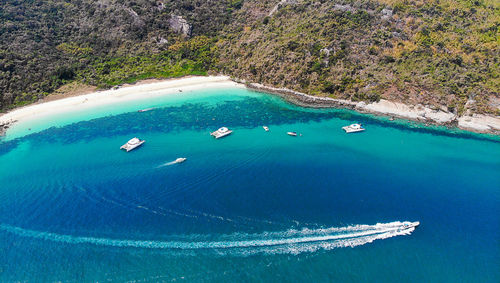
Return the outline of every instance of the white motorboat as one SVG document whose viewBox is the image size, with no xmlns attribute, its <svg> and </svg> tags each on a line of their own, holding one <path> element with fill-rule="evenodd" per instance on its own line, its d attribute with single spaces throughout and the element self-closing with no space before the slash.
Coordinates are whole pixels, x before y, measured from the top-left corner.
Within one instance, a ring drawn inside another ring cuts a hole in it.
<svg viewBox="0 0 500 283">
<path fill-rule="evenodd" d="M 263 128 L 266 132 L 270 130 L 269 129 L 267 126 L 263 126 Z"/>
<path fill-rule="evenodd" d="M 418 221 L 412 222 L 407 221 L 403 222 L 403 227 L 401 228 L 406 229 L 416 227 L 420 225 L 420 222 Z"/>
<path fill-rule="evenodd" d="M 400 232 L 406 231 L 410 232 L 414 231 L 415 228 L 420 225 L 420 222 L 418 221 L 414 222 L 404 221 L 402 225 L 397 231 Z"/>
<path fill-rule="evenodd" d="M 140 146 L 141 145 L 145 142 L 145 140 L 141 140 L 135 137 L 134 137 L 125 144 L 120 147 L 120 149 L 123 149 L 127 151 L 128 152 Z"/>
<path fill-rule="evenodd" d="M 232 133 L 233 132 L 226 127 L 222 127 L 215 131 L 210 134 L 217 139 L 224 137 Z"/>
<path fill-rule="evenodd" d="M 181 163 L 187 160 L 187 158 L 178 158 L 173 162 L 177 163 Z"/>
<path fill-rule="evenodd" d="M 138 110 L 138 112 L 147 112 L 155 109 L 154 106 L 153 108 L 149 108 Z"/>
<path fill-rule="evenodd" d="M 288 135 L 293 136 L 297 136 L 297 133 L 295 132 L 287 132 Z"/>
<path fill-rule="evenodd" d="M 351 133 L 360 132 L 365 130 L 365 128 L 363 128 L 361 124 L 359 124 L 355 123 L 357 124 L 352 124 L 348 126 L 342 127 L 343 131 L 344 129 L 346 133 Z"/>
</svg>

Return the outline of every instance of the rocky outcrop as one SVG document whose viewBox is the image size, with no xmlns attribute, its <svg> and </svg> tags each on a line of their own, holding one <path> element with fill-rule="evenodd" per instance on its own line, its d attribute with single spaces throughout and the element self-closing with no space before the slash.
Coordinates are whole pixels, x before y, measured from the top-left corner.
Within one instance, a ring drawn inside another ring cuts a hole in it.
<svg viewBox="0 0 500 283">
<path fill-rule="evenodd" d="M 14 120 L 10 119 L 12 120 L 8 120 L 6 121 L 0 122 L 0 136 L 3 136 L 7 130 L 12 124 L 16 122 L 16 120 Z"/>
<path fill-rule="evenodd" d="M 376 102 L 367 104 L 363 102 L 358 103 L 355 109 L 373 113 L 394 116 L 402 118 L 425 122 L 429 122 L 437 124 L 448 125 L 453 124 L 456 119 L 456 115 L 452 113 L 439 110 L 434 110 L 421 105 L 411 106 L 401 103 L 393 102 L 382 99 L 378 102 Z"/>
<path fill-rule="evenodd" d="M 326 97 L 320 97 L 308 95 L 303 93 L 284 88 L 278 88 L 266 86 L 258 83 L 247 83 L 243 80 L 234 80 L 240 83 L 245 83 L 248 88 L 264 92 L 275 94 L 294 104 L 304 107 L 317 108 L 322 108 L 341 107 L 346 108 L 355 109 L 356 103 L 351 101 L 339 99 L 334 99 Z"/>
<path fill-rule="evenodd" d="M 236 82 L 245 83 L 248 88 L 277 95 L 292 103 L 303 107 L 320 108 L 331 108 L 335 107 L 352 109 L 364 113 L 369 113 L 394 117 L 416 121 L 428 124 L 441 125 L 453 127 L 457 127 L 464 130 L 481 133 L 500 134 L 500 117 L 496 117 L 476 114 L 469 116 L 459 117 L 453 113 L 442 110 L 429 108 L 422 105 L 417 105 L 413 106 L 381 99 L 380 101 L 371 103 L 349 101 L 351 100 L 336 99 L 325 97 L 318 97 L 284 88 L 279 88 L 271 87 L 256 83 L 248 83 L 243 80 L 239 80 L 235 79 Z"/>
<path fill-rule="evenodd" d="M 181 16 L 172 15 L 170 19 L 169 20 L 169 25 L 172 30 L 178 33 L 182 34 L 186 36 L 191 36 L 192 29 L 192 25 L 190 24 Z"/>
<path fill-rule="evenodd" d="M 393 11 L 389 9 L 385 8 L 381 10 L 382 17 L 380 17 L 384 20 L 388 20 L 391 19 L 393 15 Z"/>
<path fill-rule="evenodd" d="M 275 5 L 268 15 L 270 17 L 276 12 L 283 6 L 289 4 L 297 4 L 297 1 L 295 0 L 282 0 L 277 4 Z"/>
<path fill-rule="evenodd" d="M 458 125 L 461 129 L 473 131 L 478 132 L 487 133 L 500 134 L 500 117 L 495 117 L 478 114 L 474 114 L 471 116 L 463 116 L 458 119 Z"/>
</svg>

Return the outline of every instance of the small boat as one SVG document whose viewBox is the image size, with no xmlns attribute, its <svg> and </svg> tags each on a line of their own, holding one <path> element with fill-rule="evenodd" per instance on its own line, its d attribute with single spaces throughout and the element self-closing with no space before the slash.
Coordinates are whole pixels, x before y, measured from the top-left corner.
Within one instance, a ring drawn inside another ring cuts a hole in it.
<svg viewBox="0 0 500 283">
<path fill-rule="evenodd" d="M 187 158 L 178 158 L 173 162 L 176 163 L 181 163 L 187 160 Z"/>
<path fill-rule="evenodd" d="M 404 221 L 402 227 L 398 229 L 398 232 L 401 232 L 406 230 L 413 229 L 410 232 L 414 230 L 416 227 L 420 225 L 420 222 L 418 221 L 414 222 Z"/>
<path fill-rule="evenodd" d="M 395 119 L 392 115 L 389 120 L 392 121 L 396 120 Z"/>
<path fill-rule="evenodd" d="M 156 109 L 154 108 L 148 108 L 144 109 L 138 110 L 138 112 L 145 112 L 150 111 Z"/>
<path fill-rule="evenodd" d="M 263 126 L 263 128 L 266 132 L 270 130 L 269 129 L 267 126 Z"/>
<path fill-rule="evenodd" d="M 295 132 L 287 132 L 288 135 L 293 136 L 297 136 L 297 133 Z"/>
<path fill-rule="evenodd" d="M 211 133 L 210 134 L 217 139 L 224 137 L 232 133 L 233 132 L 226 127 L 222 127 L 218 129 L 218 130 Z"/>
<path fill-rule="evenodd" d="M 121 146 L 120 149 L 123 149 L 127 151 L 128 152 L 142 145 L 145 141 L 146 140 L 141 140 L 135 137 L 131 139 L 127 142 L 127 143 Z"/>
<path fill-rule="evenodd" d="M 360 132 L 366 130 L 361 126 L 363 125 L 359 124 L 355 123 L 357 124 L 350 124 L 352 125 L 342 127 L 343 131 L 344 129 L 346 133 L 351 133 Z"/>
<path fill-rule="evenodd" d="M 420 224 L 420 222 L 418 221 L 412 222 L 406 221 L 404 222 L 403 223 L 403 228 L 405 229 L 419 226 Z"/>
</svg>

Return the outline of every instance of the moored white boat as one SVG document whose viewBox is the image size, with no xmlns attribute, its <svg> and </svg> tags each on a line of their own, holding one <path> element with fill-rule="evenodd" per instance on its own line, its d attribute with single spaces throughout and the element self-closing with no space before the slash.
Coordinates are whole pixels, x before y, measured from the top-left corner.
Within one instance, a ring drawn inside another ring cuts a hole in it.
<svg viewBox="0 0 500 283">
<path fill-rule="evenodd" d="M 120 149 L 123 149 L 127 151 L 128 152 L 138 147 L 144 143 L 145 141 L 146 140 L 141 140 L 135 137 L 131 139 L 127 142 L 127 143 L 121 146 Z"/>
<path fill-rule="evenodd" d="M 154 106 L 153 108 L 149 108 L 138 110 L 138 112 L 145 112 L 150 111 L 155 109 Z"/>
<path fill-rule="evenodd" d="M 263 126 L 263 128 L 266 132 L 270 130 L 269 129 L 267 126 Z"/>
<path fill-rule="evenodd" d="M 295 132 L 287 132 L 288 135 L 293 136 L 297 136 L 297 133 Z"/>
<path fill-rule="evenodd" d="M 226 127 L 222 127 L 215 131 L 210 134 L 217 139 L 224 137 L 232 133 L 233 132 Z"/>
<path fill-rule="evenodd" d="M 347 133 L 351 133 L 364 131 L 365 130 L 362 126 L 362 125 L 357 123 L 355 124 L 350 124 L 352 125 L 342 127 L 343 130 Z"/>
</svg>

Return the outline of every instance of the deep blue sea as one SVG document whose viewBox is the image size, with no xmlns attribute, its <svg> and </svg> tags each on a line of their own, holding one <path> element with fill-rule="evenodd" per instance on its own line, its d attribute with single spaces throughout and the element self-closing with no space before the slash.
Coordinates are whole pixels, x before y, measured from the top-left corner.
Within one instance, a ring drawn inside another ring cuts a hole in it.
<svg viewBox="0 0 500 283">
<path fill-rule="evenodd" d="M 345 110 L 314 110 L 293 106 L 273 96 L 241 89 L 209 89 L 193 92 L 50 117 L 14 126 L 0 144 L 0 281 L 61 282 L 168 282 L 173 281 L 222 282 L 500 282 L 500 139 L 461 131 L 426 127 L 403 121 L 395 121 Z M 127 154 L 118 148 L 132 137 L 145 138 L 146 144 Z M 208 133 L 225 125 L 234 131 L 232 135 L 216 141 Z M 367 130 L 357 134 L 345 134 L 340 127 L 361 121 Z M 420 221 L 421 225 L 411 232 L 399 229 L 402 221 Z M 186 157 L 188 161 L 178 164 L 169 163 L 179 157 Z M 297 131 L 301 136 L 289 137 L 286 131 Z M 139 108 L 156 107 L 151 111 L 138 113 Z M 270 132 L 263 131 L 262 125 L 269 126 Z"/>
</svg>

